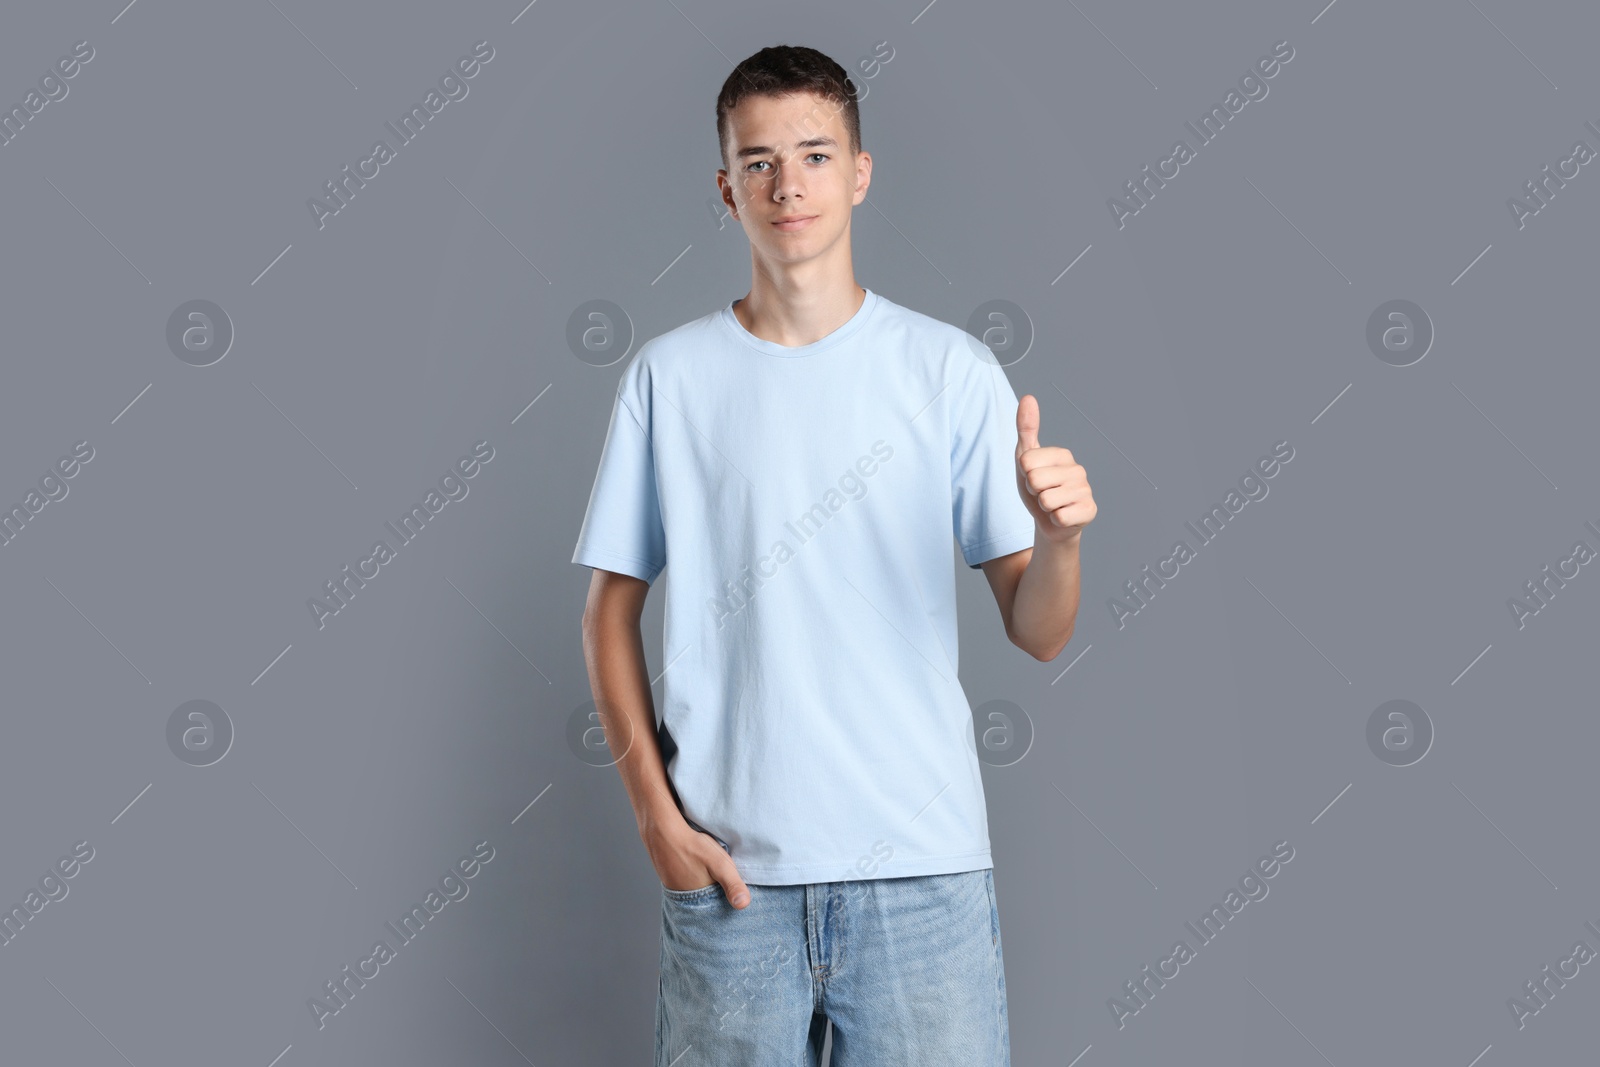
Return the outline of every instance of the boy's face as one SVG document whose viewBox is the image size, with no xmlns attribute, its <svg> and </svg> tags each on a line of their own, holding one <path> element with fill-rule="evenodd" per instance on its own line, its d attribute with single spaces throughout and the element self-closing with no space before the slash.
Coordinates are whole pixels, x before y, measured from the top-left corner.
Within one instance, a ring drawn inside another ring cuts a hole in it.
<svg viewBox="0 0 1600 1067">
<path fill-rule="evenodd" d="M 871 156 L 864 151 L 851 157 L 848 134 L 838 104 L 811 93 L 796 93 L 780 97 L 748 96 L 728 113 L 728 169 L 717 170 L 718 186 L 731 214 L 741 222 L 755 251 L 768 259 L 790 263 L 811 259 L 825 252 L 849 232 L 852 207 L 864 200 L 870 182 Z"/>
</svg>

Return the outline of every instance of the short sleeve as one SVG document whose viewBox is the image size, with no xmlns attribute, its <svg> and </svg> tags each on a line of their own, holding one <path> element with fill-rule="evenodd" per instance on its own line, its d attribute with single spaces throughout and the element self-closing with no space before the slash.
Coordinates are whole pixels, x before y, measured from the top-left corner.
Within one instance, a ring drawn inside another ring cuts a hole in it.
<svg viewBox="0 0 1600 1067">
<path fill-rule="evenodd" d="M 619 384 L 595 480 L 572 559 L 575 564 L 616 572 L 652 582 L 667 564 L 665 535 L 661 513 L 651 437 L 648 374 L 640 361 L 641 351 L 628 366 Z"/>
<path fill-rule="evenodd" d="M 974 569 L 986 561 L 1034 546 L 1036 522 L 1019 495 L 1015 474 L 1016 422 L 1018 399 L 1002 368 L 984 348 L 982 356 L 965 352 L 953 358 L 955 395 L 951 399 L 951 475 L 953 532 L 966 564 Z"/>
</svg>

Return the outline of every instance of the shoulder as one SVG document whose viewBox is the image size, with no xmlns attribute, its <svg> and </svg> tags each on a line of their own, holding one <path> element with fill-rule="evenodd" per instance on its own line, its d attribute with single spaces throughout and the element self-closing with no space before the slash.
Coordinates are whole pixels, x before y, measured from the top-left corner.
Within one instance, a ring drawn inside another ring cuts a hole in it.
<svg viewBox="0 0 1600 1067">
<path fill-rule="evenodd" d="M 714 338 L 723 327 L 718 323 L 719 309 L 652 336 L 637 347 L 629 358 L 623 373 L 623 387 L 642 381 L 645 385 L 656 376 L 669 376 L 692 361 L 695 353 L 703 351 L 708 341 Z"/>
<path fill-rule="evenodd" d="M 906 352 L 915 353 L 919 359 L 937 364 L 943 380 L 967 380 L 984 365 L 995 365 L 994 357 L 987 347 L 963 328 L 930 315 L 901 305 L 879 294 L 880 303 L 874 315 L 879 329 L 898 336 L 904 343 Z"/>
</svg>

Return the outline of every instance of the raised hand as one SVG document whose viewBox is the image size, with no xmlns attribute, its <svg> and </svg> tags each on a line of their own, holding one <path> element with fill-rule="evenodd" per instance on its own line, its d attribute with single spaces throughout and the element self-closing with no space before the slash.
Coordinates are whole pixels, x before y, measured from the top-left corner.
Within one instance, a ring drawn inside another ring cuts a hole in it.
<svg viewBox="0 0 1600 1067">
<path fill-rule="evenodd" d="M 1085 525 L 1093 520 L 1097 512 L 1085 470 L 1065 447 L 1040 447 L 1039 440 L 1040 411 L 1036 398 L 1029 393 L 1020 399 L 1017 411 L 1016 475 L 1019 494 L 1035 520 L 1039 533 L 1048 538 L 1066 540 L 1077 538 Z"/>
</svg>

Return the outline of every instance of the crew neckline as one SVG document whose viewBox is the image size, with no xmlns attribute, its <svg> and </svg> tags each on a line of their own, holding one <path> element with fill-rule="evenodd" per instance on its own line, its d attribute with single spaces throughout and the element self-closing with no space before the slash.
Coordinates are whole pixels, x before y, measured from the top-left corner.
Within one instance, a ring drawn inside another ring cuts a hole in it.
<svg viewBox="0 0 1600 1067">
<path fill-rule="evenodd" d="M 755 336 L 739 321 L 732 308 L 738 300 L 732 300 L 720 310 L 719 318 L 737 338 L 748 346 L 766 354 L 783 357 L 804 357 L 832 348 L 859 330 L 879 304 L 879 296 L 868 287 L 862 286 L 865 295 L 860 306 L 853 316 L 830 333 L 810 344 L 799 346 L 786 346 Z"/>
</svg>

